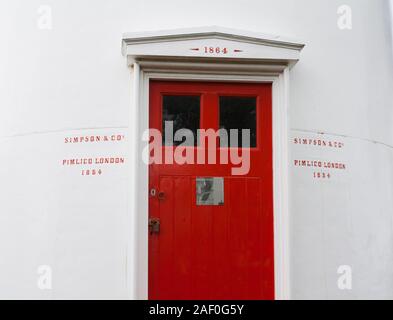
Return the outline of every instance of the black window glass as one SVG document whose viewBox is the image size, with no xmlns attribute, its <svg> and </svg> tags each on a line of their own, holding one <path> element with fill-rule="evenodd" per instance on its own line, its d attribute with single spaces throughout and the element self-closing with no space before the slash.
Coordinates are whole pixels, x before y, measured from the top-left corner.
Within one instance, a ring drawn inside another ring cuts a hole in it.
<svg viewBox="0 0 393 320">
<path fill-rule="evenodd" d="M 241 147 L 243 146 L 242 139 L 242 129 L 250 129 L 250 138 L 249 147 L 256 147 L 256 97 L 243 97 L 221 96 L 219 100 L 220 106 L 220 129 L 225 129 L 227 133 L 228 141 L 229 146 L 236 146 Z M 238 129 L 237 139 L 237 145 L 235 139 L 237 135 L 230 135 L 230 129 Z M 221 139 L 221 146 L 226 146 L 225 141 Z M 246 143 L 243 147 L 247 147 Z"/>
<path fill-rule="evenodd" d="M 180 144 L 195 146 L 197 141 L 197 131 L 200 125 L 200 96 L 163 95 L 163 102 L 162 126 L 163 138 L 163 145 L 172 145 L 176 146 Z M 170 134 L 172 125 L 173 129 L 172 137 L 167 135 Z M 176 132 L 178 132 L 179 138 L 175 141 Z M 184 142 L 190 142 L 188 143 L 182 143 Z"/>
</svg>

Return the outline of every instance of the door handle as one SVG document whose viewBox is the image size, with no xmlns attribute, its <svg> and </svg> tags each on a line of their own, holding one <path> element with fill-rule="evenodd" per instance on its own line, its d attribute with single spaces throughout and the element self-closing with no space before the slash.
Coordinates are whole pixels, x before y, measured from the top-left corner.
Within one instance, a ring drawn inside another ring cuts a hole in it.
<svg viewBox="0 0 393 320">
<path fill-rule="evenodd" d="M 158 200 L 162 200 L 161 201 L 165 199 L 165 193 L 163 191 L 159 191 L 161 192 L 158 192 Z"/>
<path fill-rule="evenodd" d="M 155 234 L 159 234 L 160 230 L 160 219 L 158 218 L 149 218 L 149 224 L 148 222 L 149 231 L 150 235 Z"/>
<path fill-rule="evenodd" d="M 163 200 L 165 199 L 165 193 L 162 191 L 158 191 L 154 188 L 153 188 L 151 189 L 150 190 L 150 196 L 153 197 L 157 197 L 157 199 L 162 201 Z"/>
</svg>

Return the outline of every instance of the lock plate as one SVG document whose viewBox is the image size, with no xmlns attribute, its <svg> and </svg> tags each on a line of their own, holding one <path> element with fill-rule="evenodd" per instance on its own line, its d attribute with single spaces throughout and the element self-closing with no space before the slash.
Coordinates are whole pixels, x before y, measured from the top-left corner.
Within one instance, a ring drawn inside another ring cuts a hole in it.
<svg viewBox="0 0 393 320">
<path fill-rule="evenodd" d="M 149 218 L 149 233 L 152 234 L 158 234 L 160 231 L 160 219 L 158 218 Z"/>
</svg>

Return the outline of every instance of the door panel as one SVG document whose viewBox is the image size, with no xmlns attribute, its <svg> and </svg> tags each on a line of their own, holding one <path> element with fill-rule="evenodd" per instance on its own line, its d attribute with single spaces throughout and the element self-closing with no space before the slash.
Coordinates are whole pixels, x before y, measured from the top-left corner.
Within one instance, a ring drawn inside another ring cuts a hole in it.
<svg viewBox="0 0 393 320">
<path fill-rule="evenodd" d="M 239 84 L 184 82 L 154 82 L 150 83 L 150 128 L 163 130 L 163 120 L 168 114 L 163 115 L 163 103 L 165 95 L 187 95 L 200 97 L 200 127 L 218 129 L 220 125 L 220 97 L 248 97 L 239 101 L 249 101 L 253 96 L 256 100 L 256 110 L 249 106 L 245 124 L 250 123 L 250 113 L 254 112 L 256 125 L 254 129 L 255 147 L 250 148 L 250 171 L 244 176 L 232 176 L 232 164 L 150 164 L 149 169 L 149 185 L 151 189 L 157 189 L 157 194 L 149 196 L 149 218 L 160 218 L 160 230 L 149 234 L 149 299 L 274 299 L 274 279 L 272 163 L 271 104 L 271 84 Z M 197 178 L 219 177 L 224 179 L 223 202 L 218 205 L 197 205 Z M 185 118 L 181 105 L 171 110 L 180 109 L 179 121 Z M 229 118 L 229 126 L 237 126 L 240 122 Z M 177 146 L 162 146 L 163 151 L 172 150 Z M 241 118 L 241 111 L 233 111 L 237 118 Z M 195 150 L 202 146 L 189 145 Z M 176 118 L 172 111 L 171 118 Z M 192 109 L 197 110 L 194 104 Z"/>
</svg>

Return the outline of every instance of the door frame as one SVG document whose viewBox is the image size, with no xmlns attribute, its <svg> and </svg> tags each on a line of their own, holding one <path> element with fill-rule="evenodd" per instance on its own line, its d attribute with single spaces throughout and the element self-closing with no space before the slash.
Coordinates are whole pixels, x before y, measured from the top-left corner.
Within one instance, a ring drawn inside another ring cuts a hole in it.
<svg viewBox="0 0 393 320">
<path fill-rule="evenodd" d="M 291 298 L 290 261 L 291 263 L 290 242 L 289 186 L 289 100 L 290 70 L 297 62 L 304 44 L 284 38 L 214 27 L 167 31 L 127 34 L 123 38 L 123 54 L 127 59 L 127 64 L 131 71 L 130 77 L 132 95 L 129 117 L 128 142 L 129 176 L 129 202 L 126 220 L 127 237 L 126 242 L 126 290 L 130 299 L 148 299 L 148 193 L 149 165 L 143 161 L 141 156 L 148 143 L 142 139 L 144 133 L 149 131 L 149 80 L 203 81 L 249 83 L 272 83 L 273 180 L 274 255 L 275 299 L 284 300 Z M 206 53 L 199 49 L 206 44 L 232 48 L 229 53 Z"/>
<path fill-rule="evenodd" d="M 135 152 L 130 153 L 130 159 L 135 158 L 132 162 L 131 175 L 138 179 L 131 179 L 133 185 L 130 189 L 135 191 L 131 201 L 134 205 L 130 209 L 130 223 L 133 227 L 131 232 L 134 236 L 129 243 L 129 256 L 135 258 L 130 261 L 136 261 L 135 273 L 126 277 L 131 280 L 130 287 L 131 298 L 142 299 L 147 299 L 148 295 L 148 172 L 148 165 L 143 162 L 140 156 L 147 143 L 142 141 L 134 141 L 135 136 L 140 138 L 145 130 L 149 130 L 149 80 L 204 81 L 227 82 L 254 82 L 272 83 L 273 143 L 273 190 L 274 200 L 273 205 L 274 229 L 275 299 L 290 299 L 290 265 L 289 216 L 288 205 L 289 201 L 288 188 L 289 183 L 288 168 L 288 88 L 289 84 L 288 70 L 284 70 L 280 75 L 255 75 L 251 76 L 243 75 L 214 73 L 204 74 L 186 72 L 176 73 L 165 71 L 144 71 L 141 67 L 141 63 L 134 62 L 132 70 L 134 99 L 131 111 L 129 136 L 132 140 L 130 146 Z"/>
</svg>

